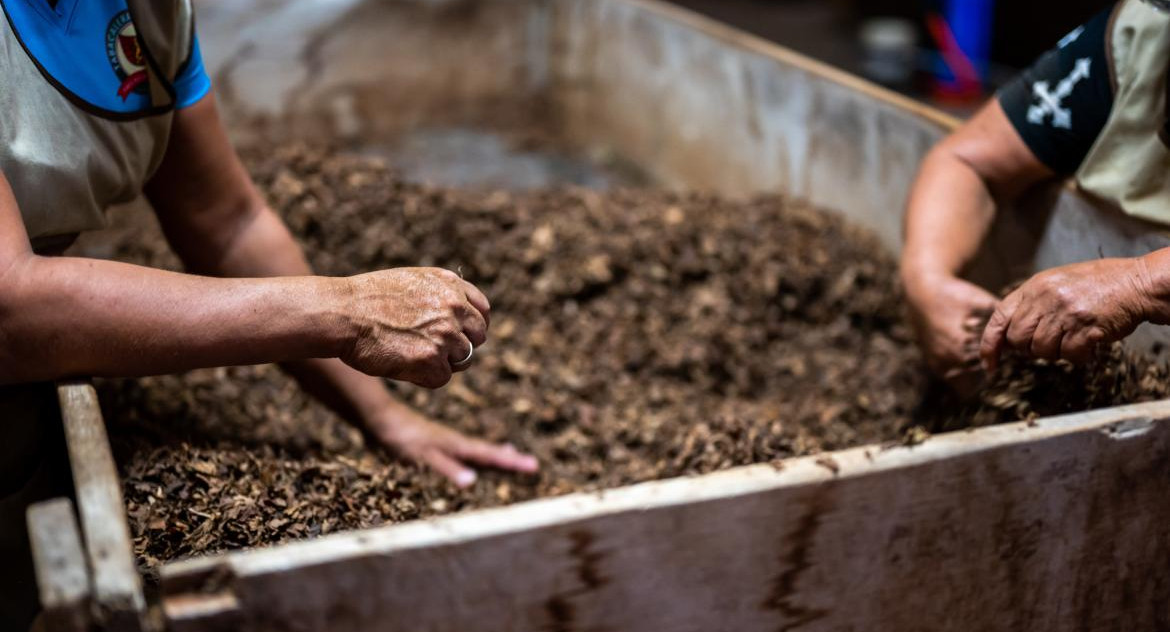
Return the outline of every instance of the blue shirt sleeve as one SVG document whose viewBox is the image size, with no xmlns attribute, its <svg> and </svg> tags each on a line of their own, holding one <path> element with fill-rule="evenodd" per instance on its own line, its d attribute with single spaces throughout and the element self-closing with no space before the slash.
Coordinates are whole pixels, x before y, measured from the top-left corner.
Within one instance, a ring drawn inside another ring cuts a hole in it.
<svg viewBox="0 0 1170 632">
<path fill-rule="evenodd" d="M 190 56 L 176 78 L 174 84 L 176 95 L 176 108 L 181 109 L 194 105 L 210 92 L 211 86 L 211 81 L 206 71 L 203 61 L 198 37 L 194 36 Z"/>
</svg>

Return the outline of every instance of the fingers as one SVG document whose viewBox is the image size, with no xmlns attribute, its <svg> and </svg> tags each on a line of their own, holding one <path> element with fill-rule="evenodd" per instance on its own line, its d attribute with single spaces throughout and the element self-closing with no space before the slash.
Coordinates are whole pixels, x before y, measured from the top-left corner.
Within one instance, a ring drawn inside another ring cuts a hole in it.
<svg viewBox="0 0 1170 632">
<path fill-rule="evenodd" d="M 980 355 L 983 361 L 984 369 L 989 373 L 994 372 L 997 366 L 1000 355 L 1005 345 L 1007 332 L 1012 322 L 1012 318 L 1019 302 L 1017 294 L 1013 294 L 999 304 L 985 329 L 980 347 Z"/>
<path fill-rule="evenodd" d="M 1053 361 L 1062 359 L 1062 344 L 1065 333 L 1059 320 L 1052 318 L 1048 318 L 1041 321 L 1035 330 L 1030 343 L 1029 351 L 1033 357 Z"/>
<path fill-rule="evenodd" d="M 1041 315 L 1031 309 L 1031 305 L 1023 305 L 1018 307 L 1012 317 L 1011 323 L 1008 327 L 1006 335 L 1007 344 L 1009 348 L 1025 353 L 1030 352 L 1033 340 L 1041 321 Z"/>
<path fill-rule="evenodd" d="M 414 372 L 401 378 L 420 387 L 434 390 L 446 386 L 451 380 L 455 371 L 449 361 L 441 358 L 427 362 Z"/>
<path fill-rule="evenodd" d="M 437 471 L 442 475 L 450 480 L 459 488 L 467 488 L 474 484 L 478 478 L 475 471 L 467 467 L 441 450 L 435 448 L 428 451 L 421 456 L 420 460 Z"/>
<path fill-rule="evenodd" d="M 458 337 L 460 341 L 449 346 L 451 350 L 447 360 L 452 372 L 457 373 L 465 371 L 473 365 L 472 360 L 474 356 L 475 346 L 467 336 L 460 334 Z"/>
<path fill-rule="evenodd" d="M 450 453 L 440 448 L 434 448 L 423 453 L 419 460 L 431 467 L 461 488 L 466 488 L 474 484 L 478 478 L 476 472 L 462 463 L 460 459 L 499 469 L 533 474 L 539 470 L 539 463 L 533 456 L 521 453 L 513 445 L 495 445 L 472 439 L 463 439 L 451 448 Z"/>
<path fill-rule="evenodd" d="M 444 270 L 439 273 L 459 294 L 463 306 L 456 309 L 456 315 L 463 333 L 475 347 L 481 346 L 487 342 L 487 331 L 490 324 L 490 303 L 486 296 L 474 285 L 464 280 L 457 274 L 448 270 Z M 452 361 L 456 362 L 467 357 L 466 353 L 459 358 Z"/>
<path fill-rule="evenodd" d="M 1075 364 L 1083 364 L 1091 358 L 1098 345 L 1105 341 L 1107 336 L 1101 328 L 1094 326 L 1074 328 L 1066 327 L 1062 313 L 1049 310 L 1037 311 L 1021 306 L 1018 298 L 1014 295 L 1004 301 L 993 316 L 984 334 L 980 350 L 980 355 L 988 372 L 995 371 L 1001 353 L 1009 348 L 1036 358 L 1051 360 L 1066 360 Z"/>
<path fill-rule="evenodd" d="M 1062 342 L 1061 357 L 1075 364 L 1084 364 L 1092 358 L 1097 346 L 1106 340 L 1105 332 L 1100 329 L 1094 327 L 1066 335 Z"/>
<path fill-rule="evenodd" d="M 489 300 L 475 285 L 465 280 L 458 274 L 449 270 L 440 270 L 439 274 L 465 296 L 468 303 L 477 311 L 481 314 L 486 322 L 490 323 L 490 313 L 491 309 Z"/>
<path fill-rule="evenodd" d="M 461 280 L 462 288 L 466 295 L 469 303 L 478 311 L 486 324 L 490 325 L 490 316 L 491 308 L 490 303 L 486 296 L 475 286 L 468 282 Z"/>
<path fill-rule="evenodd" d="M 535 457 L 519 452 L 512 444 L 496 445 L 477 440 L 468 439 L 461 442 L 455 448 L 456 455 L 464 459 L 503 470 L 515 471 L 525 473 L 536 473 L 539 469 L 539 463 Z"/>
<path fill-rule="evenodd" d="M 482 313 L 476 309 L 467 308 L 460 316 L 460 325 L 463 334 L 475 347 L 479 347 L 486 343 L 487 337 L 488 322 Z M 462 357 L 466 357 L 465 353 Z"/>
</svg>

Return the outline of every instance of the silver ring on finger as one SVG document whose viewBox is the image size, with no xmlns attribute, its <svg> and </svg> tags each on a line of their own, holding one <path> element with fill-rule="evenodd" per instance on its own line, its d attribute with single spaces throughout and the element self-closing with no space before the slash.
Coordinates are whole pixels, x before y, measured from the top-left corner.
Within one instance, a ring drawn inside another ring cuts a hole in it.
<svg viewBox="0 0 1170 632">
<path fill-rule="evenodd" d="M 470 365 L 472 361 L 474 354 L 475 349 L 473 344 L 471 344 L 467 357 L 460 362 L 452 363 L 452 368 L 463 368 Z"/>
</svg>

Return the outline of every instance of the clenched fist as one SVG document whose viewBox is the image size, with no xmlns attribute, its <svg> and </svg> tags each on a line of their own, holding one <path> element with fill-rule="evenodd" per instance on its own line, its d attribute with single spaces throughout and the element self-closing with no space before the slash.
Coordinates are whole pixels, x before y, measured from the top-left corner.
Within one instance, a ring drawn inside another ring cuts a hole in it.
<svg viewBox="0 0 1170 632">
<path fill-rule="evenodd" d="M 340 314 L 345 319 L 351 342 L 340 358 L 348 365 L 366 374 L 409 382 L 428 388 L 439 388 L 447 384 L 454 373 L 466 369 L 473 350 L 486 342 L 490 316 L 490 305 L 486 297 L 474 286 L 450 271 L 432 268 L 402 268 L 362 275 L 346 279 Z"/>
</svg>

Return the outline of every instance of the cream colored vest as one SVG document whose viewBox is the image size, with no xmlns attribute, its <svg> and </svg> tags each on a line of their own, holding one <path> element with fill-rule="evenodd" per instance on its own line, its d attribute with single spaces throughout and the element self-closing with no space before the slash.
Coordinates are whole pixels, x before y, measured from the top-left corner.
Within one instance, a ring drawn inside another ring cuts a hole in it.
<svg viewBox="0 0 1170 632">
<path fill-rule="evenodd" d="M 1170 14 L 1162 12 L 1139 0 L 1127 0 L 1116 9 L 1110 29 L 1108 47 L 1115 91 L 1114 105 L 1108 122 L 1076 175 L 1079 186 L 1088 192 L 1118 206 L 1127 214 L 1170 226 L 1170 138 L 1164 138 L 1163 130 L 1166 122 L 1167 75 L 1170 70 Z"/>
<path fill-rule="evenodd" d="M 0 170 L 11 185 L 33 245 L 38 251 L 51 250 L 69 241 L 79 233 L 104 227 L 107 207 L 134 199 L 159 165 L 165 153 L 173 114 L 174 92 L 172 84 L 188 54 L 193 33 L 190 0 L 128 0 L 129 9 L 148 59 L 153 109 L 148 116 L 118 122 L 84 110 L 50 84 L 20 44 L 6 17 L 0 17 Z"/>
</svg>

